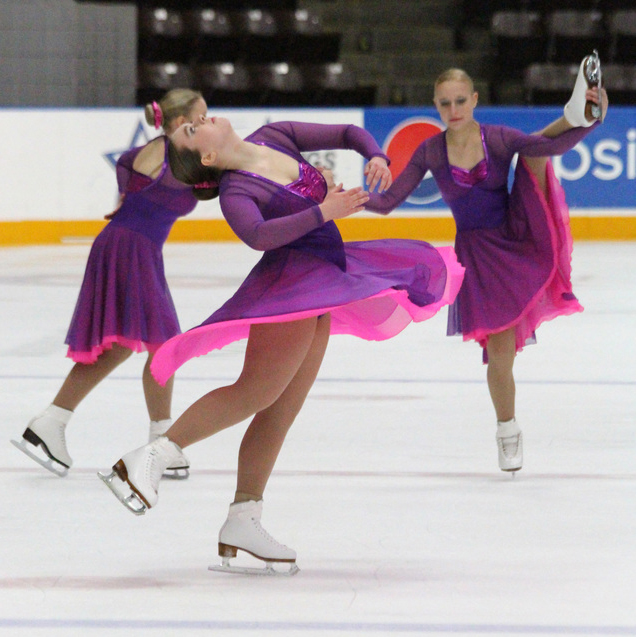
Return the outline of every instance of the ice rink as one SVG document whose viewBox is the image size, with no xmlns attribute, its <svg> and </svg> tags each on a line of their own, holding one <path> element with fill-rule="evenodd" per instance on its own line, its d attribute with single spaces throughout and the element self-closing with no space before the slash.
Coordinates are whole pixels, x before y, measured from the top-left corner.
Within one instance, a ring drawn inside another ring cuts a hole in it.
<svg viewBox="0 0 637 637">
<path fill-rule="evenodd" d="M 148 423 L 140 382 L 145 355 L 134 355 L 80 405 L 68 430 L 68 446 L 75 463 L 66 479 L 46 472 L 8 443 L 20 436 L 28 421 L 50 403 L 71 366 L 63 343 L 90 247 L 86 244 L 0 248 L 0 368 L 4 441 L 0 446 L 0 635 L 61 637 L 130 636 L 334 637 L 344 635 L 563 636 L 635 635 L 635 243 L 575 243 L 573 262 L 573 287 L 586 312 L 542 325 L 536 345 L 527 348 L 516 360 L 517 414 L 525 436 L 525 465 L 516 478 L 498 471 L 493 413 L 478 345 L 445 336 L 446 309 L 425 324 L 411 325 L 395 339 L 375 344 L 344 336 L 333 336 L 320 375 L 285 445 L 265 495 L 263 525 L 275 538 L 297 550 L 300 574 L 286 579 L 211 573 L 207 567 L 217 562 L 217 536 L 234 493 L 236 456 L 244 424 L 188 448 L 193 470 L 189 481 L 161 481 L 159 505 L 140 518 L 123 509 L 95 474 L 109 468 L 122 454 L 146 442 Z M 164 251 L 167 274 L 183 330 L 200 322 L 233 293 L 259 255 L 241 244 L 168 244 Z M 233 381 L 241 368 L 243 343 L 189 362 L 178 371 L 173 404 L 175 417 L 205 392 Z"/>
</svg>

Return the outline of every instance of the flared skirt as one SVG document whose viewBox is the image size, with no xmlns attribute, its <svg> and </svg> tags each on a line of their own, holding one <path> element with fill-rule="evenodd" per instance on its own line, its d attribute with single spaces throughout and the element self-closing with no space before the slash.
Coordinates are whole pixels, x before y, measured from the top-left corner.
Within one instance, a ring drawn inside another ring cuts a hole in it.
<svg viewBox="0 0 637 637">
<path fill-rule="evenodd" d="M 266 252 L 234 295 L 220 308 L 200 325 L 172 338 L 157 351 L 151 367 L 153 375 L 162 385 L 185 362 L 248 336 L 251 324 L 293 321 L 331 313 L 331 334 L 348 334 L 369 340 L 384 340 L 399 334 L 409 323 L 427 320 L 454 300 L 462 283 L 463 271 L 451 247 L 435 248 L 426 242 L 400 239 L 382 240 L 344 243 L 346 270 L 328 260 L 302 250 L 286 247 Z"/>
<path fill-rule="evenodd" d="M 541 323 L 557 317 L 583 311 L 582 307 L 573 293 L 571 279 L 571 262 L 573 245 L 568 211 L 563 190 L 554 174 L 551 162 L 547 162 L 546 175 L 548 197 L 544 196 L 535 177 L 521 158 L 516 167 L 506 222 L 498 228 L 470 230 L 458 233 L 455 246 L 459 260 L 465 268 L 464 282 L 454 303 L 449 309 L 448 335 L 462 334 L 464 340 L 475 340 L 485 349 L 490 335 L 515 328 L 516 351 L 521 351 L 525 345 L 535 343 L 535 331 Z"/>
<path fill-rule="evenodd" d="M 161 247 L 142 234 L 110 223 L 94 241 L 88 259 L 82 284 L 65 342 L 69 345 L 67 356 L 76 362 L 92 364 L 104 350 L 118 344 L 136 352 L 146 351 L 154 352 L 166 341 L 180 332 L 177 314 L 165 277 Z"/>
</svg>

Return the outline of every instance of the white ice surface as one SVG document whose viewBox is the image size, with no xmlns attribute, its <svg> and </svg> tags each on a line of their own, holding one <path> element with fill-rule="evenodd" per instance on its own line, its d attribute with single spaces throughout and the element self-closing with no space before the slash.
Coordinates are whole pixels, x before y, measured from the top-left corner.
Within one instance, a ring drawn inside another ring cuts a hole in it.
<svg viewBox="0 0 637 637">
<path fill-rule="evenodd" d="M 344 336 L 333 337 L 318 379 L 288 438 L 266 492 L 263 523 L 270 534 L 297 550 L 300 573 L 292 578 L 257 578 L 208 572 L 208 565 L 216 562 L 217 534 L 234 491 L 236 457 L 244 424 L 187 449 L 193 468 L 188 482 L 162 481 L 159 506 L 140 518 L 124 510 L 96 477 L 127 451 L 145 442 L 148 424 L 140 381 L 145 355 L 134 355 L 81 404 L 68 430 L 68 446 L 76 464 L 65 479 L 47 473 L 9 444 L 53 397 L 71 367 L 63 342 L 90 246 L 84 245 L 0 248 L 0 371 L 4 441 L 0 446 L 0 635 L 66 637 L 119 634 L 128 636 L 277 635 L 311 637 L 349 635 L 635 635 L 635 243 L 575 243 L 573 286 L 586 312 L 554 320 L 538 329 L 538 344 L 527 348 L 516 360 L 517 414 L 525 435 L 525 465 L 515 479 L 497 469 L 494 419 L 478 345 L 445 336 L 446 310 L 425 324 L 413 325 L 388 342 L 371 343 Z M 260 255 L 239 244 L 166 244 L 167 273 L 183 329 L 201 322 L 233 292 Z M 178 372 L 173 403 L 175 417 L 204 392 L 234 380 L 242 363 L 243 343 L 189 362 Z"/>
</svg>

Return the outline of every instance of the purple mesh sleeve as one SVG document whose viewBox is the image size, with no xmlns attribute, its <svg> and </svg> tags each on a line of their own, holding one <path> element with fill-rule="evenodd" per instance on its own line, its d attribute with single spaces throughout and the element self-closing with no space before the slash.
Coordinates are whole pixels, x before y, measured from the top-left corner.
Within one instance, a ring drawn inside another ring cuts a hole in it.
<svg viewBox="0 0 637 637">
<path fill-rule="evenodd" d="M 426 158 L 425 147 L 422 143 L 415 151 L 407 165 L 400 174 L 393 182 L 389 189 L 385 191 L 381 194 L 369 192 L 369 200 L 365 206 L 367 210 L 385 215 L 388 214 L 403 203 L 414 189 L 420 184 L 429 167 Z"/>
<path fill-rule="evenodd" d="M 273 219 L 264 220 L 262 213 L 256 200 L 241 194 L 224 194 L 221 199 L 222 210 L 225 218 L 232 229 L 241 240 L 253 249 L 263 251 L 278 248 L 291 242 L 319 227 L 324 223 L 320 208 L 316 205 L 290 215 Z"/>
<path fill-rule="evenodd" d="M 503 145 L 513 153 L 519 153 L 524 156 L 535 157 L 561 155 L 571 149 L 587 135 L 592 130 L 600 124 L 598 122 L 592 126 L 587 128 L 573 128 L 554 138 L 550 138 L 535 134 L 527 134 L 515 129 L 504 126 L 500 127 Z"/>
<path fill-rule="evenodd" d="M 119 158 L 116 165 L 116 176 L 118 188 L 120 194 L 125 193 L 133 171 L 133 162 L 140 148 L 133 148 L 123 153 Z"/>
<path fill-rule="evenodd" d="M 253 249 L 265 251 L 286 245 L 322 225 L 324 221 L 318 204 L 299 211 L 283 211 L 275 218 L 264 219 L 262 211 L 272 200 L 258 194 L 247 179 L 234 172 L 222 187 L 220 201 L 224 216 L 237 236 Z M 373 137 L 368 131 L 353 125 L 329 125 L 298 122 L 275 122 L 262 128 L 247 139 L 280 147 L 301 160 L 301 151 L 344 149 L 354 150 L 368 159 L 374 156 L 386 157 Z"/>
</svg>

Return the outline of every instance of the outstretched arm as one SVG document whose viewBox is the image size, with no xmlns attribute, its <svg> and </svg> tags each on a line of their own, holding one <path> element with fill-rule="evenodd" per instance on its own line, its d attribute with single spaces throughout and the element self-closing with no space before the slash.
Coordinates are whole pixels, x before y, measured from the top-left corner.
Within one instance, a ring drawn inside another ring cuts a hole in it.
<svg viewBox="0 0 637 637">
<path fill-rule="evenodd" d="M 301 151 L 336 149 L 346 149 L 355 151 L 368 160 L 364 170 L 367 185 L 370 191 L 377 187 L 379 193 L 391 185 L 391 174 L 388 167 L 389 159 L 384 153 L 374 138 L 367 130 L 355 125 L 330 125 L 299 122 L 282 122 L 271 124 L 272 128 L 278 127 L 286 131 L 297 147 Z"/>
</svg>

